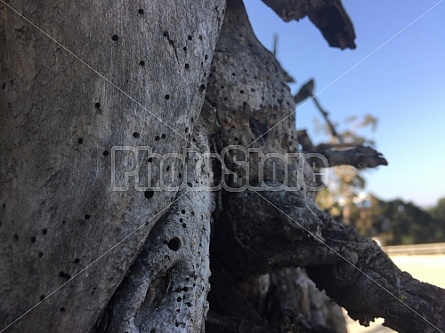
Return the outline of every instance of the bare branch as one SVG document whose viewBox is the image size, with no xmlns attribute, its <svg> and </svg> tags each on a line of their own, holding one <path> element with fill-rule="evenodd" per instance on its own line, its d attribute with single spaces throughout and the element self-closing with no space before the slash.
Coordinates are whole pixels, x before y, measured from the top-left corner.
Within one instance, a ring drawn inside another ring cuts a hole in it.
<svg viewBox="0 0 445 333">
<path fill-rule="evenodd" d="M 330 167 L 341 165 L 349 165 L 353 166 L 358 169 L 371 168 L 377 167 L 381 165 L 388 165 L 387 160 L 383 156 L 383 155 L 372 148 L 367 146 L 357 146 L 356 148 L 345 150 L 333 150 L 329 149 L 319 150 L 314 151 L 325 156 L 327 159 Z M 317 167 L 322 167 L 324 166 L 318 163 Z"/>
</svg>

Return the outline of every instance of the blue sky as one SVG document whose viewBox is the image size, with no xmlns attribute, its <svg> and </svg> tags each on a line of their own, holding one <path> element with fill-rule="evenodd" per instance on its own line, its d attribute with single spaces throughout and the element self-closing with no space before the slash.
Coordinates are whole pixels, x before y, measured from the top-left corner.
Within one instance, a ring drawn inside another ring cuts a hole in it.
<svg viewBox="0 0 445 333">
<path fill-rule="evenodd" d="M 349 0 L 342 1 L 354 24 L 357 37 L 355 51 L 330 48 L 316 27 L 306 18 L 296 22 L 285 23 L 268 7 L 260 1 L 245 0 L 245 4 L 256 35 L 267 48 L 271 49 L 275 32 L 279 35 L 278 58 L 282 65 L 298 82 L 290 86 L 294 94 L 309 78 L 314 78 L 320 103 L 330 114 L 331 119 L 341 125 L 348 116 L 371 114 L 379 119 L 379 124 L 376 132 L 361 132 L 375 139 L 377 149 L 383 153 L 389 162 L 389 166 L 366 172 L 367 190 L 386 200 L 398 198 L 424 206 L 434 205 L 439 198 L 445 195 L 445 2 L 436 0 L 410 1 L 393 0 L 389 1 L 377 0 L 371 1 Z M 315 142 L 323 141 L 323 136 L 314 129 L 314 118 L 321 120 L 312 102 L 299 106 L 297 113 L 297 128 L 307 128 Z M 422 17 L 419 17 L 435 5 L 439 4 Z"/>
</svg>

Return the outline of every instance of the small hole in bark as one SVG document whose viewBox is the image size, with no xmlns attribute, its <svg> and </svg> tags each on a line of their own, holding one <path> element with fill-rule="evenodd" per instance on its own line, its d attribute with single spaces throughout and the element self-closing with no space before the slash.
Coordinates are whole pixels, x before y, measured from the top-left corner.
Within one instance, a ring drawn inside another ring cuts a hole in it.
<svg viewBox="0 0 445 333">
<path fill-rule="evenodd" d="M 160 137 L 159 136 L 155 136 L 155 141 L 159 141 Z"/>
<path fill-rule="evenodd" d="M 162 139 L 165 139 L 166 138 L 166 134 L 163 133 L 161 136 Z"/>
<path fill-rule="evenodd" d="M 168 243 L 169 250 L 170 249 L 174 251 L 178 251 L 181 245 L 180 239 L 176 237 L 173 237 Z"/>
<path fill-rule="evenodd" d="M 45 299 L 45 295 L 41 295 L 39 299 L 41 300 L 39 301 L 43 301 Z"/>
<path fill-rule="evenodd" d="M 206 88 L 204 84 L 202 84 L 201 86 L 200 84 L 199 91 L 202 92 L 203 92 Z"/>
<path fill-rule="evenodd" d="M 2 209 L 5 209 L 6 208 L 6 204 L 2 204 Z"/>
<path fill-rule="evenodd" d="M 203 40 L 203 36 L 200 34 L 198 38 L 202 41 Z"/>
<path fill-rule="evenodd" d="M 140 138 L 140 134 L 138 132 L 134 132 L 133 135 L 134 138 Z"/>
<path fill-rule="evenodd" d="M 80 263 L 80 259 L 79 258 L 75 258 L 73 262 L 73 263 L 77 264 Z"/>
<path fill-rule="evenodd" d="M 116 35 L 113 35 L 112 38 L 113 41 L 116 41 L 120 38 Z"/>
<path fill-rule="evenodd" d="M 98 101 L 97 103 L 95 103 L 94 107 L 98 109 L 99 109 L 101 105 Z"/>
<path fill-rule="evenodd" d="M 59 310 L 61 311 L 59 312 L 65 312 L 66 311 L 65 307 L 61 307 Z"/>
<path fill-rule="evenodd" d="M 36 238 L 37 237 L 33 236 L 31 238 L 31 243 L 35 243 L 36 242 Z"/>
<path fill-rule="evenodd" d="M 139 64 L 141 65 L 139 66 L 145 66 L 145 61 L 141 60 Z"/>
<path fill-rule="evenodd" d="M 110 153 L 106 150 L 104 151 L 103 152 L 103 156 L 108 156 L 109 154 Z"/>
<path fill-rule="evenodd" d="M 151 157 L 148 159 L 148 163 L 151 163 L 153 160 Z"/>
<path fill-rule="evenodd" d="M 180 298 L 179 296 L 176 300 L 177 302 L 181 302 L 182 300 L 181 296 Z"/>
<path fill-rule="evenodd" d="M 232 73 L 232 76 L 236 76 L 236 73 Z"/>
<path fill-rule="evenodd" d="M 166 94 L 168 95 L 165 95 L 165 99 L 168 100 L 170 99 L 170 95 Z"/>
<path fill-rule="evenodd" d="M 47 229 L 45 228 L 41 230 L 42 234 L 45 235 L 47 234 Z"/>
<path fill-rule="evenodd" d="M 182 226 L 184 229 L 187 227 L 186 223 L 183 223 Z"/>
<path fill-rule="evenodd" d="M 2 89 L 5 89 L 6 85 L 6 83 L 3 83 L 2 85 Z"/>
<path fill-rule="evenodd" d="M 79 138 L 78 140 L 78 144 L 82 144 L 83 142 L 83 138 Z"/>
<path fill-rule="evenodd" d="M 142 15 L 144 14 L 144 10 L 143 9 L 139 9 L 138 12 L 141 16 Z"/>
<path fill-rule="evenodd" d="M 186 303 L 187 307 L 192 307 L 192 303 L 188 302 Z"/>
<path fill-rule="evenodd" d="M 189 129 L 187 126 L 185 129 L 185 133 L 188 133 Z"/>
<path fill-rule="evenodd" d="M 208 55 L 206 54 L 204 58 L 206 60 L 208 60 Z"/>
<path fill-rule="evenodd" d="M 85 220 L 89 220 L 90 219 L 90 215 L 86 214 L 84 217 Z"/>
<path fill-rule="evenodd" d="M 187 51 L 187 47 L 183 47 L 183 51 L 186 52 Z"/>
<path fill-rule="evenodd" d="M 185 65 L 185 69 L 189 69 L 189 64 L 187 62 Z"/>
<path fill-rule="evenodd" d="M 38 254 L 38 255 L 40 258 L 43 257 L 43 252 L 39 251 Z"/>
<path fill-rule="evenodd" d="M 145 198 L 150 199 L 153 197 L 154 193 L 154 191 L 148 190 L 147 189 L 144 193 Z"/>
<path fill-rule="evenodd" d="M 186 38 L 188 38 L 188 40 L 192 40 L 192 36 L 190 35 Z"/>
<path fill-rule="evenodd" d="M 20 237 L 16 234 L 14 234 L 13 237 L 14 241 L 16 241 L 17 242 L 19 238 Z"/>
<path fill-rule="evenodd" d="M 154 328 L 150 330 L 150 333 L 156 333 L 156 328 L 155 330 Z"/>
<path fill-rule="evenodd" d="M 243 94 L 244 94 L 244 90 L 240 90 L 240 93 Z"/>
<path fill-rule="evenodd" d="M 71 277 L 69 274 L 62 271 L 61 270 L 58 274 L 58 276 L 69 280 Z"/>
<path fill-rule="evenodd" d="M 168 38 L 169 36 L 168 30 L 167 32 L 166 30 L 163 34 L 163 36 Z"/>
<path fill-rule="evenodd" d="M 182 209 L 181 212 L 183 214 L 185 214 L 186 213 L 185 209 Z"/>
</svg>

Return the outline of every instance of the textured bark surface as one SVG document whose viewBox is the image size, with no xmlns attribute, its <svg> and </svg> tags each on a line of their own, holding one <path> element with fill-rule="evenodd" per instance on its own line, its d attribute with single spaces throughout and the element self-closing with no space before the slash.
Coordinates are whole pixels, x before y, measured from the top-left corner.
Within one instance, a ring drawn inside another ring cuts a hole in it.
<svg viewBox="0 0 445 333">
<path fill-rule="evenodd" d="M 290 186 L 315 186 L 312 168 L 300 158 L 290 165 L 266 163 L 262 171 L 254 162 L 245 174 L 243 149 L 229 151 L 224 161 L 231 174 L 224 175 L 219 167 L 196 152 L 222 152 L 229 145 L 259 149 L 264 153 L 298 153 L 294 100 L 286 83 L 290 80 L 271 53 L 255 39 L 241 0 L 229 0 L 221 35 L 225 1 L 149 1 L 137 4 L 117 1 L 105 4 L 98 1 L 77 3 L 65 1 L 39 3 L 7 2 L 79 57 L 74 56 L 4 4 L 0 5 L 0 114 L 1 120 L 0 163 L 0 331 L 5 332 L 98 332 L 127 333 L 194 332 L 346 332 L 339 308 L 329 297 L 346 308 L 352 317 L 365 324 L 375 317 L 385 317 L 387 325 L 403 332 L 436 332 L 445 329 L 445 290 L 418 281 L 398 269 L 375 243 L 342 226 L 314 206 L 312 193 L 304 187 L 298 191 L 243 191 L 246 182 L 255 187 L 262 184 L 277 189 L 287 174 Z M 297 18 L 306 13 L 340 47 L 352 47 L 353 30 L 339 1 L 267 1 L 283 18 Z M 198 150 L 166 165 L 149 159 L 149 149 L 135 154 L 136 146 L 150 146 L 156 154 L 184 153 L 188 146 Z M 162 175 L 168 183 L 183 183 L 178 191 L 136 190 L 135 186 L 155 186 Z M 234 191 L 194 191 L 190 189 L 219 183 L 221 177 Z M 113 191 L 111 185 L 126 187 L 126 171 L 131 183 L 125 191 Z M 114 151 L 113 146 L 127 146 L 132 149 Z M 152 182 L 147 179 L 148 164 L 151 168 Z M 319 291 L 309 277 L 329 295 Z M 116 174 L 112 179 L 113 160 Z"/>
<path fill-rule="evenodd" d="M 251 332 L 253 327 L 255 332 L 309 332 L 325 329 L 330 329 L 337 332 L 345 332 L 345 326 L 339 307 L 318 291 L 303 272 L 298 273 L 293 269 L 277 268 L 276 272 L 264 262 L 262 255 L 268 255 L 270 236 L 273 246 L 284 243 L 292 228 L 299 228 L 294 224 L 284 223 L 278 214 L 274 220 L 266 219 L 261 214 L 249 217 L 251 210 L 262 211 L 267 203 L 249 199 L 261 198 L 248 190 L 237 194 L 223 191 L 220 197 L 218 216 L 215 221 L 211 246 L 212 287 L 209 297 L 211 311 L 208 320 L 209 332 Z M 241 1 L 228 1 L 224 23 L 213 57 L 202 116 L 214 124 L 211 140 L 214 150 L 220 153 L 228 145 L 240 145 L 258 149 L 263 153 L 296 153 L 298 144 L 295 126 L 295 105 L 289 88 L 286 84 L 286 74 L 270 52 L 261 45 L 254 35 Z M 248 159 L 234 150 L 234 154 L 228 156 L 226 163 L 230 169 L 236 173 L 236 178 L 228 176 L 225 180 L 228 185 L 235 189 L 243 188 L 247 181 L 254 186 L 258 185 L 259 169 L 250 164 L 248 179 L 240 162 Z M 311 186 L 311 169 L 299 160 L 293 165 L 289 165 L 290 185 L 297 186 L 301 181 Z M 264 181 L 271 182 L 277 174 L 279 181 L 283 181 L 285 165 L 265 164 L 263 171 Z M 300 206 L 310 201 L 310 193 L 298 191 Z M 308 239 L 303 230 L 300 239 Z M 310 305 L 316 300 L 318 308 Z M 309 254 L 307 264 L 311 261 Z"/>
<path fill-rule="evenodd" d="M 320 31 L 331 47 L 337 47 L 341 49 L 349 48 L 354 49 L 356 46 L 354 41 L 356 37 L 352 22 L 342 4 L 340 0 L 264 0 L 262 1 L 271 7 L 284 21 L 299 20 L 307 15 L 312 22 Z"/>
<path fill-rule="evenodd" d="M 127 191 L 112 191 L 110 184 L 112 146 L 151 146 L 156 153 L 181 153 L 187 145 L 204 98 L 203 90 L 223 15 L 224 1 L 146 1 L 141 3 L 118 1 L 107 2 L 97 1 L 78 2 L 66 1 L 29 2 L 9 0 L 10 5 L 93 68 L 88 67 L 4 4 L 0 4 L 1 124 L 0 158 L 1 162 L 0 235 L 0 329 L 4 328 L 43 299 L 42 303 L 9 328 L 9 332 L 89 332 L 126 273 L 166 206 L 175 199 L 177 193 L 173 191 L 146 193 L 134 189 L 133 178 Z M 116 151 L 117 185 L 123 186 L 123 172 L 134 170 L 134 154 Z M 180 227 L 177 235 L 186 248 L 195 249 L 188 240 L 201 239 L 201 229 L 184 229 Z M 187 267 L 175 266 L 174 281 L 187 272 L 193 272 L 189 261 Z M 169 233 L 176 220 L 173 216 L 163 220 Z M 209 198 L 201 209 L 207 220 L 199 223 L 208 224 Z M 205 260 L 200 270 L 203 280 L 209 273 Z M 202 320 L 203 305 L 199 305 L 196 317 Z M 205 292 L 190 301 L 200 303 Z M 162 267 L 157 271 L 153 268 L 152 274 L 162 274 Z M 156 168 L 153 175 L 155 180 L 160 176 Z"/>
<path fill-rule="evenodd" d="M 138 257 L 129 270 L 124 280 L 115 293 L 96 332 L 122 333 L 127 332 L 204 332 L 204 322 L 208 309 L 207 294 L 210 288 L 209 281 L 210 271 L 209 262 L 210 220 L 215 207 L 214 192 L 204 191 L 193 191 L 188 185 L 179 191 L 175 202 L 152 230 Z M 189 168 L 199 170 L 198 174 L 188 177 L 188 184 L 193 188 L 212 185 L 213 177 L 210 161 L 202 158 L 199 152 L 209 152 L 207 136 L 203 132 L 202 124 L 198 123 L 194 129 L 193 142 L 199 150 L 196 154 L 188 154 Z"/>
<path fill-rule="evenodd" d="M 304 292 L 299 294 L 291 283 L 298 275 L 290 267 L 306 267 L 320 289 L 326 289 L 328 295 L 348 310 L 352 317 L 365 324 L 377 317 L 384 317 L 387 325 L 401 332 L 437 332 L 444 329 L 445 308 L 443 300 L 438 294 L 444 295 L 445 291 L 432 285 L 421 283 L 397 268 L 375 242 L 360 237 L 355 230 L 343 227 L 314 206 L 309 193 L 304 188 L 300 191 L 256 191 L 222 192 L 220 213 L 215 220 L 211 245 L 212 289 L 209 295 L 210 307 L 209 326 L 212 332 L 247 332 L 249 327 L 255 327 L 256 332 L 297 332 L 344 331 L 344 325 L 333 319 L 339 310 L 321 306 L 330 315 L 324 315 L 321 320 L 304 309 Z M 288 89 L 282 85 L 285 75 L 270 53 L 259 44 L 253 35 L 240 1 L 229 1 L 222 31 L 215 51 L 208 83 L 206 99 L 202 114 L 213 115 L 218 124 L 213 140 L 215 150 L 220 151 L 230 144 L 239 144 L 262 149 L 264 153 L 270 152 L 285 153 L 295 151 L 297 134 L 294 129 L 293 100 Z M 377 152 L 360 148 L 348 153 L 354 160 L 347 158 L 342 162 L 364 167 L 363 160 L 374 161 L 366 167 L 385 161 Z M 236 173 L 226 180 L 235 188 L 242 187 L 247 180 L 240 162 L 246 158 L 235 154 L 228 159 L 229 169 Z M 290 184 L 310 184 L 312 171 L 297 164 L 289 167 Z M 274 180 L 273 168 L 265 166 L 264 181 L 271 187 L 279 187 L 281 179 Z M 254 185 L 259 173 L 250 167 L 249 181 Z M 311 299 L 324 299 L 322 294 L 313 294 Z"/>
</svg>

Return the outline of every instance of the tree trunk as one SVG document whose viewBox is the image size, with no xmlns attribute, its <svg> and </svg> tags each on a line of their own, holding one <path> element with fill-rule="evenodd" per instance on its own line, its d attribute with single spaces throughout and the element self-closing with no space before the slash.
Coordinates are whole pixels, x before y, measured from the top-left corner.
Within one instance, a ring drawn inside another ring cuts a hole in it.
<svg viewBox="0 0 445 333">
<path fill-rule="evenodd" d="M 266 154 L 298 156 L 297 133 L 295 129 L 294 100 L 286 83 L 289 78 L 275 59 L 254 37 L 241 0 L 219 1 L 150 1 L 139 5 L 119 1 L 82 3 L 64 1 L 27 4 L 19 0 L 1 4 L 0 91 L 1 130 L 0 267 L 0 332 L 111 332 L 116 333 L 213 332 L 346 332 L 339 308 L 329 297 L 349 310 L 351 316 L 365 324 L 377 316 L 385 317 L 389 326 L 404 332 L 437 332 L 445 329 L 444 290 L 420 282 L 398 270 L 375 243 L 336 223 L 313 204 L 314 191 L 319 184 L 304 157 L 287 162 L 271 159 L 262 166 L 256 162 Z M 353 48 L 353 27 L 339 1 L 267 2 L 280 14 L 293 5 L 297 16 L 308 14 L 333 46 Z M 246 174 L 246 147 L 257 153 Z M 225 154 L 221 164 L 202 153 Z M 365 165 L 362 158 L 348 156 L 346 160 Z M 330 295 L 319 291 L 309 277 Z M 343 30 L 333 33 L 332 25 Z"/>
<path fill-rule="evenodd" d="M 209 264 L 192 255 L 188 262 L 178 257 L 194 254 L 199 242 L 202 239 L 202 256 L 205 258 L 208 245 L 210 194 L 177 196 L 177 192 L 140 190 L 148 186 L 141 174 L 138 184 L 133 176 L 126 185 L 125 172 L 133 174 L 137 162 L 134 152 L 120 146 L 150 146 L 156 154 L 182 153 L 188 145 L 206 93 L 203 90 L 224 12 L 224 1 L 148 1 L 136 2 L 11 1 L 1 4 L 1 209 L 0 243 L 0 330 L 6 327 L 12 332 L 90 332 L 159 220 L 167 227 L 156 231 L 165 237 L 173 237 L 173 245 L 183 245 L 179 251 L 169 249 L 171 238 L 157 239 L 162 255 L 148 277 L 160 288 L 169 274 L 172 288 L 182 279 L 199 276 L 189 294 L 198 291 L 189 301 L 198 310 L 192 314 L 198 328 L 205 313 L 202 300 L 206 297 Z M 187 210 L 185 228 L 170 229 L 178 225 L 175 211 L 166 215 L 168 204 L 178 199 L 174 207 L 188 206 L 197 199 L 200 205 L 193 205 L 195 217 Z M 163 329 L 176 326 L 172 309 Z M 114 177 L 115 188 L 129 186 L 127 190 L 112 190 L 110 178 Z M 159 179 L 159 167 L 152 167 L 153 180 Z M 176 179 L 181 171 L 177 165 Z"/>
</svg>

